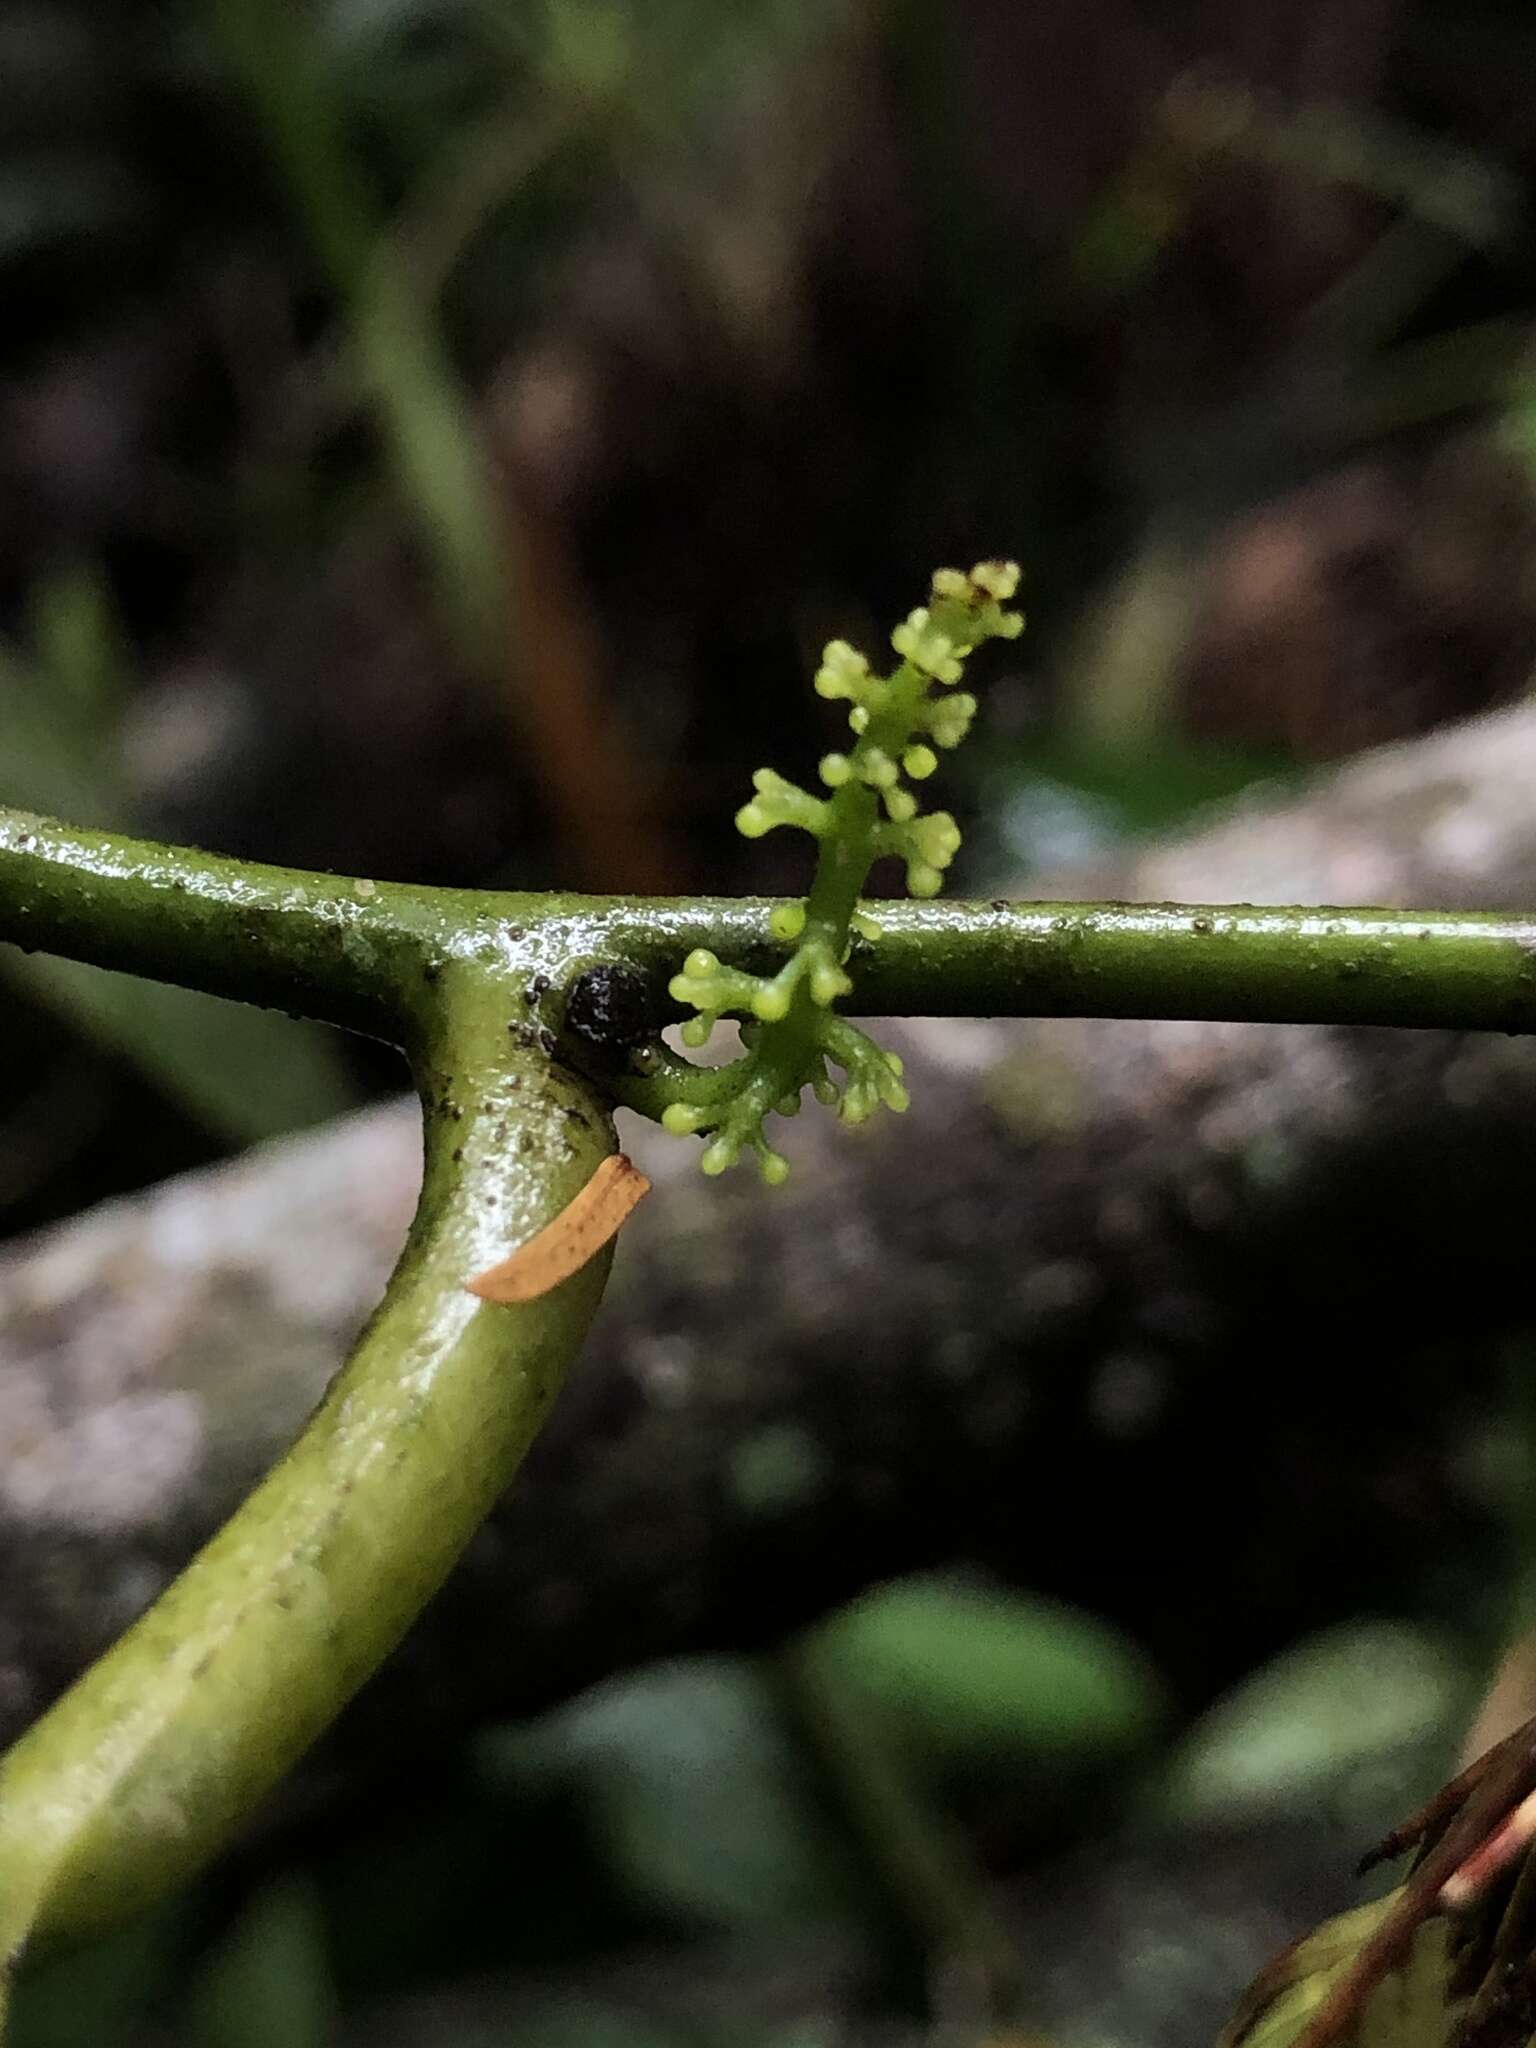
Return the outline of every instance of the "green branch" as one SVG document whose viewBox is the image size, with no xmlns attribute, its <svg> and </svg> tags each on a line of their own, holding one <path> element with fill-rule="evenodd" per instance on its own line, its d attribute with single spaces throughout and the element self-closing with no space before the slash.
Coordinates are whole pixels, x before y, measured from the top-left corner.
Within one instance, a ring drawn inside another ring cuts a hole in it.
<svg viewBox="0 0 1536 2048">
<path fill-rule="evenodd" d="M 462 1285 L 559 1212 L 612 1147 L 604 1103 L 558 1055 L 564 991 L 589 966 L 624 962 L 663 989 L 679 957 L 703 947 L 747 972 L 773 974 L 791 955 L 794 919 L 764 900 L 688 902 L 434 890 L 299 873 L 87 831 L 0 809 L 0 939 L 310 1014 L 385 1036 L 409 1051 L 424 1101 L 427 1167 L 418 1220 L 382 1307 L 296 1447 L 146 1616 L 30 1732 L 0 1766 L 0 1975 L 34 1940 L 102 1925 L 198 1868 L 320 1732 L 404 1632 L 516 1468 L 595 1309 L 606 1261 L 595 1261 L 547 1297 L 514 1311 L 479 1304 Z M 1536 919 L 1433 912 L 997 903 L 877 905 L 878 927 L 854 922 L 847 962 L 863 1013 L 1129 1015 L 1536 1031 Z"/>
<path fill-rule="evenodd" d="M 583 1186 L 612 1143 L 606 1115 L 586 1087 L 506 1031 L 510 991 L 500 979 L 454 964 L 440 976 L 433 1025 L 413 1049 L 424 1110 L 427 1170 L 416 1222 L 383 1304 L 297 1445 L 145 1616 L 19 1742 L 0 1766 L 0 2017 L 6 1970 L 32 1942 L 89 1931 L 133 1911 L 198 1869 L 306 1749 L 406 1631 L 517 1468 L 595 1311 L 607 1262 L 602 1256 L 546 1297 L 513 1311 L 481 1304 L 461 1284 L 549 1219 Z"/>
<path fill-rule="evenodd" d="M 475 965 L 519 992 L 542 976 L 553 1000 L 575 971 L 599 961 L 628 962 L 663 987 L 680 957 L 700 947 L 753 972 L 783 964 L 790 947 L 772 931 L 775 914 L 789 906 L 766 899 L 637 899 L 425 889 L 274 868 L 75 828 L 0 807 L 0 940 L 320 1017 L 396 1041 L 434 1008 L 434 977 L 454 960 Z M 853 940 L 859 1014 L 1122 1016 L 1536 1032 L 1536 915 L 1245 905 L 1014 903 L 871 903 L 880 937 Z M 552 1000 L 536 1020 L 557 1025 L 559 1004 Z"/>
</svg>

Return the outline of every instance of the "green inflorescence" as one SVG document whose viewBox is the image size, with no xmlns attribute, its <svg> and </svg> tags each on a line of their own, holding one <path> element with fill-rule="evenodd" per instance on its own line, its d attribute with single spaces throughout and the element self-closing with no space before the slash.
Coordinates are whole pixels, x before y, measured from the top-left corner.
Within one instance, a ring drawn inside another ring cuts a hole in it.
<svg viewBox="0 0 1536 2048">
<path fill-rule="evenodd" d="M 879 929 L 860 907 L 860 892 L 873 862 L 892 854 L 904 861 L 908 889 L 918 898 L 936 895 L 962 836 L 949 812 L 921 812 L 916 789 L 938 766 L 939 753 L 964 739 L 976 710 L 976 698 L 958 688 L 966 658 L 987 639 L 1015 639 L 1024 626 L 1021 614 L 1006 608 L 1019 584 L 1017 564 L 985 561 L 968 572 L 939 570 L 927 604 L 913 611 L 890 637 L 900 663 L 886 677 L 873 674 L 866 658 L 843 640 L 828 644 L 814 682 L 820 696 L 847 702 L 852 745 L 821 759 L 818 777 L 829 794 L 817 797 L 765 767 L 754 774 L 754 794 L 736 815 L 738 830 L 752 838 L 784 825 L 805 829 L 819 842 L 815 875 L 807 898 L 773 912 L 772 936 L 794 948 L 778 972 L 761 976 L 724 964 L 711 950 L 695 949 L 669 984 L 672 998 L 697 1012 L 681 1027 L 684 1045 L 701 1048 L 723 1016 L 738 1019 L 744 1054 L 723 1067 L 702 1068 L 664 1051 L 656 1056 L 647 1079 L 624 1087 L 624 1098 L 675 1133 L 705 1135 L 702 1170 L 716 1175 L 750 1150 L 770 1185 L 784 1181 L 789 1165 L 764 1136 L 769 1114 L 794 1115 L 806 1086 L 850 1123 L 863 1122 L 880 1104 L 899 1112 L 908 1105 L 900 1061 L 833 1009 L 854 988 L 846 965 L 855 932 L 874 939 Z"/>
</svg>

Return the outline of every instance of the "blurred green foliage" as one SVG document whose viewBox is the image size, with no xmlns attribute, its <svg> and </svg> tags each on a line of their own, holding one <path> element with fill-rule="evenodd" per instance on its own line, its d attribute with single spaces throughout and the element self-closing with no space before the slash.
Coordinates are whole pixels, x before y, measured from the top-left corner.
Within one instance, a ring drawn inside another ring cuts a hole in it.
<svg viewBox="0 0 1536 2048">
<path fill-rule="evenodd" d="M 837 573 L 906 579 L 904 492 L 948 532 L 1006 510 L 1004 544 L 1029 556 L 1040 623 L 1090 614 L 1085 644 L 1059 664 L 1055 723 L 1031 712 L 976 765 L 967 806 L 979 887 L 1103 851 L 1293 764 L 1277 744 L 1197 741 L 1175 719 L 1169 684 L 1191 630 L 1188 576 L 1104 578 L 1175 529 L 1184 558 L 1202 555 L 1228 512 L 1373 446 L 1380 433 L 1492 407 L 1529 454 L 1527 192 L 1502 158 L 1370 113 L 1204 89 L 1143 122 L 1108 181 L 1052 247 L 1011 238 L 1003 197 L 1025 153 L 989 165 L 972 130 L 948 10 L 917 0 L 867 9 L 820 0 L 535 0 L 211 0 L 102 10 L 91 0 L 13 0 L 0 13 L 0 257 L 10 366 L 31 371 L 111 317 L 164 299 L 174 328 L 183 278 L 226 250 L 276 267 L 293 321 L 277 448 L 227 448 L 229 392 L 212 401 L 198 576 L 228 552 L 284 564 L 359 530 L 382 499 L 414 530 L 456 659 L 515 706 L 544 681 L 509 599 L 505 521 L 473 392 L 517 339 L 539 329 L 562 265 L 588 236 L 636 219 L 665 247 L 667 289 L 705 303 L 725 292 L 714 209 L 730 196 L 732 127 L 805 83 L 840 35 L 858 34 L 914 164 L 922 276 L 862 340 L 845 398 L 848 436 L 877 422 L 873 505 L 831 501 L 848 546 Z M 445 1784 L 406 1788 L 327 1847 L 286 1849 L 89 1952 L 39 1967 L 19 1996 L 17 2048 L 294 2048 L 363 2035 L 415 1993 L 414 2042 L 534 2048 L 833 2048 L 840 2024 L 658 2019 L 595 1982 L 611 1955 L 639 1943 L 689 1958 L 709 1939 L 769 1940 L 834 1929 L 868 1954 L 902 1921 L 913 1950 L 932 1932 L 923 1904 L 903 1900 L 836 1743 L 820 1739 L 772 1662 L 712 1656 L 631 1674 L 527 1727 L 480 1735 Z M 886 1586 L 813 1632 L 818 1670 L 964 1916 L 988 1881 L 978 1805 L 1017 1824 L 1010 1869 L 1064 1825 L 1097 1848 L 1109 1794 L 1164 1831 L 1348 1819 L 1434 1772 L 1484 1646 L 1443 1642 L 1410 1623 L 1349 1622 L 1287 1651 L 1162 1749 L 1175 1691 L 1144 1652 L 1091 1615 L 957 1578 Z M 163 621 L 134 580 L 153 544 L 111 527 L 118 559 L 68 548 L 21 584 L 1 553 L 0 798 L 104 824 L 157 825 L 123 747 L 124 718 Z M 323 1035 L 210 1000 L 11 953 L 0 962 L 10 1001 L 143 1071 L 156 1119 L 173 1100 L 218 1142 L 235 1144 L 329 1114 L 355 1090 Z M 1248 166 L 1280 163 L 1304 185 L 1303 212 L 1342 179 L 1380 203 L 1379 230 L 1255 375 L 1202 367 L 1203 305 L 1178 327 L 1180 234 Z M 1423 9 L 1414 30 L 1482 42 L 1517 69 L 1529 62 L 1529 23 L 1497 8 Z M 1197 391 L 1138 408 L 1105 369 L 1189 350 Z M 746 538 L 763 555 L 808 513 L 756 496 L 745 465 Z M 820 429 L 795 455 L 807 475 L 849 460 L 816 411 L 818 365 L 794 394 Z M 703 603 L 717 568 L 680 559 L 697 540 L 694 504 L 677 508 L 679 604 Z M 636 659 L 660 745 L 668 742 L 670 640 Z M 927 322 L 940 342 L 940 378 L 907 389 L 914 358 L 876 349 Z M 511 1973 L 561 1965 L 563 1991 L 522 1990 Z M 879 280 L 881 220 L 862 219 L 869 273 Z M 742 1478 L 766 1494 L 785 1480 L 768 1457 Z M 1495 285 L 1461 304 L 1453 289 L 1468 266 Z M 710 462 L 729 469 L 738 451 L 709 426 Z M 466 2010 L 458 1991 L 490 1976 L 495 1994 Z M 25 517 L 11 538 L 18 561 L 35 559 Z M 886 376 L 888 413 L 858 407 Z"/>
<path fill-rule="evenodd" d="M 9 947 L 0 950 L 0 977 L 52 1011 L 66 1026 L 140 1068 L 153 1086 L 232 1144 L 247 1143 L 336 1114 L 350 1105 L 354 1093 L 329 1032 L 200 994 Z M 132 825 L 134 810 L 119 757 L 118 726 L 123 705 L 121 637 L 100 575 L 83 566 L 63 571 L 34 592 L 31 645 L 0 648 L 0 800 L 91 825 Z"/>
</svg>

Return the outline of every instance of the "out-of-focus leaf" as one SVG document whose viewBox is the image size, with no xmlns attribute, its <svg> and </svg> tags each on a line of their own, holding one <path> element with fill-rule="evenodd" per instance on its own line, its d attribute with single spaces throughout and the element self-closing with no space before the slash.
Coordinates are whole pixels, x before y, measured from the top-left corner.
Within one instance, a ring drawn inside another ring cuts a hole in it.
<svg viewBox="0 0 1536 2048">
<path fill-rule="evenodd" d="M 175 1948 L 176 1921 L 183 1907 L 175 1902 L 81 1948 L 58 1956 L 22 1973 L 15 1988 L 6 2037 L 7 2048 L 80 2048 L 83 2043 L 116 2043 L 131 2038 L 134 2022 L 144 2014 L 169 1975 Z"/>
<path fill-rule="evenodd" d="M 34 657 L 43 686 L 49 690 L 55 715 L 80 727 L 93 736 L 99 735 L 115 718 L 120 706 L 121 651 L 116 618 L 105 581 L 94 564 L 79 563 L 41 581 L 31 596 L 31 633 Z"/>
<path fill-rule="evenodd" d="M 638 1899 L 693 1920 L 728 1928 L 781 1924 L 847 1912 L 851 1892 L 842 1856 L 805 1780 L 803 1765 L 785 1730 L 771 1689 L 750 1661 L 701 1657 L 652 1666 L 590 1692 L 528 1730 L 509 1729 L 486 1739 L 484 1757 L 490 1774 L 523 1784 L 552 1777 L 574 1783 L 611 1870 Z"/>
<path fill-rule="evenodd" d="M 1218 2048 L 1289 2048 L 1357 1957 L 1390 1903 L 1390 1897 L 1327 1921 L 1271 1965 L 1252 1988 L 1218 2042 Z M 1403 1966 L 1376 1987 L 1351 2038 L 1352 2048 L 1450 2048 L 1465 2001 L 1451 1998 L 1449 1989 L 1448 1922 L 1433 1919 L 1419 1929 Z"/>
<path fill-rule="evenodd" d="M 76 705 L 55 701 L 33 675 L 5 649 L 0 646 L 0 800 L 87 824 L 110 825 L 119 820 L 121 800 L 110 767 L 110 742 L 83 732 Z"/>
<path fill-rule="evenodd" d="M 324 1029 L 232 1002 L 42 954 L 26 954 L 0 947 L 0 976 L 58 1014 L 85 1037 L 127 1059 L 211 1131 L 233 1142 L 248 1143 L 340 1114 L 355 1100 L 350 1084 Z"/>
<path fill-rule="evenodd" d="M 1057 1771 L 1127 1753 L 1151 1739 L 1164 1717 L 1164 1699 L 1155 1672 L 1137 1648 L 1112 1627 L 1067 1606 L 980 1584 L 941 1577 L 913 1577 L 877 1589 L 821 1623 L 811 1635 L 819 1659 L 835 1658 L 844 1682 L 936 1762 L 1033 1761 Z"/>
<path fill-rule="evenodd" d="M 313 1891 L 304 1883 L 287 1879 L 271 1886 L 252 1902 L 206 1964 L 189 1998 L 191 2024 L 186 2036 L 200 2048 L 327 2048 L 333 2037 L 335 2003 L 321 1912 Z"/>
<path fill-rule="evenodd" d="M 330 1036 L 322 1028 L 230 1002 L 41 954 L 0 946 L 0 978 L 63 1018 L 86 1038 L 130 1061 L 214 1134 L 236 1143 L 246 1143 L 338 1115 L 352 1104 L 355 1093 Z M 0 647 L 0 800 L 87 824 L 107 826 L 129 822 L 115 770 L 114 689 L 117 662 L 113 620 L 105 595 L 88 571 L 46 585 L 36 602 L 37 666 Z"/>
<path fill-rule="evenodd" d="M 453 2048 L 691 2048 L 692 2036 L 659 2025 L 650 2020 L 591 2000 L 563 2000 L 531 2015 L 519 2016 L 515 2026 L 465 2037 L 461 2030 L 453 2035 Z"/>
<path fill-rule="evenodd" d="M 1468 1670 L 1451 1648 L 1416 1628 L 1368 1621 L 1333 1628 L 1297 1644 L 1221 1700 L 1196 1724 L 1172 1759 L 1159 1802 L 1171 1816 L 1190 1823 L 1248 1820 L 1337 1791 L 1357 1772 L 1390 1768 L 1393 1758 L 1419 1761 L 1450 1737 L 1468 1703 Z"/>
</svg>

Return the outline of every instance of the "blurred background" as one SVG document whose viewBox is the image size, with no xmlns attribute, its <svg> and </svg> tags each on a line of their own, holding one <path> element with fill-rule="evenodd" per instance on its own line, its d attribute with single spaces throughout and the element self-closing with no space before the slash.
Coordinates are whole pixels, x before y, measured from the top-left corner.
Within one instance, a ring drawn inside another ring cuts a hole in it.
<svg viewBox="0 0 1536 2048">
<path fill-rule="evenodd" d="M 796 888 L 800 848 L 735 838 L 729 818 L 755 765 L 800 771 L 828 741 L 806 671 L 832 632 L 874 647 L 939 563 L 1007 553 L 1026 563 L 1027 639 L 990 660 L 985 715 L 945 789 L 967 830 L 959 892 L 1096 856 L 1220 797 L 1521 696 L 1536 652 L 1533 331 L 1536 21 L 1512 0 L 867 0 L 8 0 L 0 25 L 0 801 L 292 864 L 442 882 L 674 891 Z M 35 1981 L 17 2019 L 18 2048 L 86 2041 L 301 2047 L 346 2039 L 625 2048 L 983 2037 L 990 1984 L 1018 1962 L 985 1881 L 1053 1858 L 1023 1965 L 1061 2042 L 1151 2042 L 1171 1997 L 1278 1939 L 1312 1866 L 1267 1840 L 1268 1894 L 1192 1938 L 1191 1889 L 1237 1898 L 1238 1878 L 1173 1834 L 1102 1847 L 1107 1811 L 1235 1820 L 1323 1810 L 1349 1852 L 1450 1757 L 1490 1616 L 1451 1616 L 1443 1589 L 1389 1584 L 1390 1622 L 1347 1615 L 1181 1721 L 1157 1649 L 1021 1588 L 924 1578 L 874 1593 L 774 1660 L 701 1658 L 617 1680 L 535 1725 L 483 1733 L 426 1807 L 405 1801 L 396 1829 L 306 1842 Z M 384 1053 L 255 1013 L 8 952 L 0 961 L 0 1232 L 10 1236 L 400 1086 Z M 972 1929 L 975 1970 L 935 1971 L 935 1913 Z M 1108 1871 L 1124 1982 L 1098 1986 Z M 852 1721 L 836 1665 L 884 1702 Z"/>
</svg>

